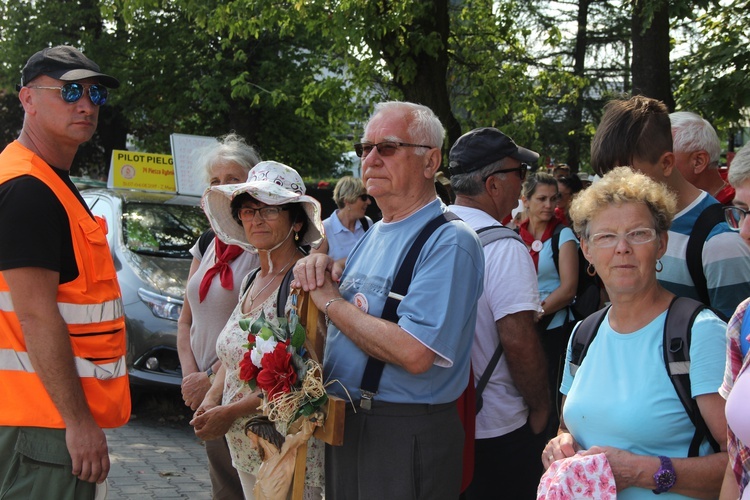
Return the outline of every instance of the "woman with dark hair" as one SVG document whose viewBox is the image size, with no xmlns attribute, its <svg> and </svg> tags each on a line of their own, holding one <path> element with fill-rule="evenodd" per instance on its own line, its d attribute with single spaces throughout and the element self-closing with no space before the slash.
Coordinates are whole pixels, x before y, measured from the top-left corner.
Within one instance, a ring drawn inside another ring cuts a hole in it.
<svg viewBox="0 0 750 500">
<path fill-rule="evenodd" d="M 584 189 L 581 179 L 576 175 L 571 175 L 567 176 L 562 176 L 557 178 L 559 196 L 555 210 L 555 216 L 567 226 L 570 226 L 569 207 L 572 200 L 575 195 Z"/>
<path fill-rule="evenodd" d="M 548 364 L 549 387 L 558 388 L 561 380 L 565 349 L 572 325 L 573 317 L 569 307 L 575 296 L 578 280 L 578 241 L 572 230 L 564 225 L 554 216 L 554 210 L 559 197 L 557 180 L 551 174 L 540 172 L 527 179 L 523 186 L 522 199 L 528 218 L 519 225 L 519 233 L 528 247 L 537 271 L 538 285 L 543 314 L 538 325 Z M 557 390 L 553 390 L 550 417 L 546 437 L 552 437 L 557 429 L 561 398 Z M 553 252 L 552 243 L 557 242 L 557 252 Z M 554 253 L 558 253 L 558 262 L 554 261 Z"/>
<path fill-rule="evenodd" d="M 304 248 L 318 245 L 323 235 L 319 202 L 304 193 L 304 185 L 298 173 L 290 167 L 271 161 L 265 161 L 254 166 L 245 184 L 211 187 L 203 197 L 203 207 L 218 238 L 225 242 L 238 245 L 260 256 L 260 270 L 250 274 L 241 288 L 239 302 L 218 338 L 216 348 L 222 364 L 211 387 L 191 422 L 197 436 L 203 439 L 216 439 L 226 434 L 233 464 L 238 471 L 246 497 L 253 498 L 255 478 L 262 461 L 244 430 L 247 417 L 257 412 L 260 402 L 260 390 L 253 390 L 240 376 L 240 362 L 247 352 L 247 332 L 240 327 L 241 320 L 253 323 L 263 315 L 268 322 L 278 323 L 278 301 L 280 297 L 282 283 L 297 261 L 306 254 Z M 313 438 L 308 451 L 308 463 L 306 479 L 306 494 L 320 496 L 323 490 L 323 444 Z"/>
</svg>

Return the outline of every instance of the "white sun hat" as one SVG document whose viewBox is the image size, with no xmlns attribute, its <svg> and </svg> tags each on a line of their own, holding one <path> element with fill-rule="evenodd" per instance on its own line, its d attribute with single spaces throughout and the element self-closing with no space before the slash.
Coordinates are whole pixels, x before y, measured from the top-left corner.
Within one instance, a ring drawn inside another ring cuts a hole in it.
<svg viewBox="0 0 750 500">
<path fill-rule="evenodd" d="M 213 186 L 208 188 L 202 197 L 202 205 L 214 231 L 221 241 L 230 244 L 235 244 L 256 254 L 258 250 L 248 242 L 243 226 L 232 216 L 231 201 L 240 194 L 246 193 L 264 204 L 276 206 L 291 203 L 301 203 L 308 219 L 307 231 L 301 238 L 299 245 L 309 245 L 316 249 L 320 244 L 324 234 L 321 218 L 321 208 L 319 202 L 311 196 L 305 195 L 305 185 L 300 175 L 293 168 L 274 161 L 262 161 L 249 171 L 247 182 L 241 184 Z"/>
</svg>

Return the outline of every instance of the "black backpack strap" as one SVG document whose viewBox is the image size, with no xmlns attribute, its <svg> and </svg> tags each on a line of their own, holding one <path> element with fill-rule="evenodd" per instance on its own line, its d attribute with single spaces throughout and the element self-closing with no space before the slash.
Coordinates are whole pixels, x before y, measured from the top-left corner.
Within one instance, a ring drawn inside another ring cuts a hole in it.
<svg viewBox="0 0 750 500">
<path fill-rule="evenodd" d="M 690 276 L 695 286 L 696 291 L 702 303 L 710 308 L 711 304 L 708 292 L 707 281 L 704 273 L 702 257 L 702 251 L 706 240 L 709 234 L 717 224 L 725 220 L 723 208 L 721 204 L 717 203 L 707 206 L 698 217 L 687 242 L 686 255 L 686 262 Z"/>
<path fill-rule="evenodd" d="M 367 218 L 368 217 L 364 217 L 358 220 L 360 221 L 360 222 L 364 231 L 366 232 L 369 228 L 370 224 Z"/>
<path fill-rule="evenodd" d="M 290 292 L 291 281 L 294 279 L 293 268 L 292 266 L 286 273 L 280 285 L 277 297 L 277 318 L 284 318 L 286 314 L 285 313 L 285 308 Z"/>
<path fill-rule="evenodd" d="M 701 303 L 693 299 L 682 297 L 676 297 L 670 305 L 665 322 L 663 337 L 663 348 L 664 362 L 671 381 L 683 406 L 695 428 L 695 432 L 688 451 L 688 457 L 694 457 L 699 456 L 699 448 L 704 439 L 708 440 L 715 452 L 719 452 L 719 446 L 711 434 L 701 415 L 696 401 L 692 396 L 689 373 L 690 367 L 690 355 L 691 329 L 697 315 L 706 307 Z"/>
<path fill-rule="evenodd" d="M 595 312 L 580 322 L 577 328 L 573 331 L 571 341 L 571 358 L 569 362 L 569 368 L 571 375 L 575 375 L 588 351 L 590 345 L 597 333 L 599 328 L 606 316 L 609 306 Z"/>
<path fill-rule="evenodd" d="M 206 252 L 210 244 L 214 241 L 215 235 L 214 231 L 209 228 L 199 237 L 198 242 L 198 247 L 202 257 Z"/>
<path fill-rule="evenodd" d="M 560 234 L 566 226 L 562 224 L 558 224 L 555 228 L 553 234 L 551 238 L 551 246 L 554 265 L 556 270 L 559 276 L 559 246 Z"/>
<path fill-rule="evenodd" d="M 450 211 L 441 214 L 429 222 L 418 235 L 406 255 L 397 273 L 381 314 L 381 318 L 396 323 L 398 322 L 397 308 L 401 300 L 406 294 L 410 285 L 415 265 L 423 246 L 436 229 L 450 221 L 461 219 Z M 370 409 L 373 396 L 377 393 L 380 379 L 386 363 L 369 355 L 360 386 L 361 396 L 360 408 Z"/>
<path fill-rule="evenodd" d="M 252 284 L 255 278 L 260 271 L 260 267 L 250 271 L 243 280 L 240 290 L 240 299 L 244 295 Z"/>
<path fill-rule="evenodd" d="M 489 381 L 504 351 L 502 343 L 500 341 L 493 355 L 478 382 L 475 389 L 476 395 L 476 407 L 475 411 L 477 415 L 482 410 L 483 402 L 482 393 Z"/>
<path fill-rule="evenodd" d="M 511 238 L 518 241 L 525 246 L 522 238 L 513 230 L 504 226 L 493 225 L 480 228 L 476 232 L 483 247 L 495 241 L 506 238 Z M 480 412 L 483 405 L 482 393 L 489 381 L 503 353 L 503 347 L 500 341 L 493 355 L 481 376 L 478 382 L 475 390 L 476 404 L 476 414 Z"/>
</svg>

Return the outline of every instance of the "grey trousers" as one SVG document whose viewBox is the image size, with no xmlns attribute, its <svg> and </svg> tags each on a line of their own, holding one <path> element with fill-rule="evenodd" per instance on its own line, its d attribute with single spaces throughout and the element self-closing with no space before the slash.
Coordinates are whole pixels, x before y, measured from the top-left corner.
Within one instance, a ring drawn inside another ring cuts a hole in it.
<svg viewBox="0 0 750 500">
<path fill-rule="evenodd" d="M 464 432 L 455 403 L 437 405 L 376 403 L 369 411 L 357 408 L 357 414 L 349 407 L 346 414 L 343 446 L 326 446 L 326 500 L 359 500 L 406 499 L 455 500 L 459 497 L 462 474 L 462 456 Z"/>
</svg>

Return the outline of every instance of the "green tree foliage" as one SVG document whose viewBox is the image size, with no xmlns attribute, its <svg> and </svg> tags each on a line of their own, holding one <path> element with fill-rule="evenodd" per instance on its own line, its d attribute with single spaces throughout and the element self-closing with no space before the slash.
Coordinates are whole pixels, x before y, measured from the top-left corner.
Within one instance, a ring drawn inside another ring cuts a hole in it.
<svg viewBox="0 0 750 500">
<path fill-rule="evenodd" d="M 676 61 L 675 68 L 678 84 L 675 91 L 678 108 L 692 110 L 707 118 L 718 128 L 726 131 L 729 138 L 729 150 L 735 146 L 732 140 L 735 131 L 742 127 L 747 127 L 750 120 L 750 37 L 748 30 L 750 23 L 750 0 L 736 0 L 731 2 L 715 5 L 695 19 L 696 36 L 688 54 Z"/>
<path fill-rule="evenodd" d="M 22 115 L 12 90 L 25 59 L 37 48 L 63 42 L 79 47 L 124 83 L 103 110 L 98 135 L 81 150 L 80 168 L 92 172 L 106 163 L 111 148 L 125 148 L 125 135 L 139 148 L 154 152 L 169 152 L 169 134 L 182 133 L 215 136 L 234 130 L 256 145 L 264 158 L 282 160 L 309 176 L 327 177 L 340 157 L 360 135 L 373 103 L 388 99 L 404 99 L 423 103 L 435 110 L 448 131 L 447 148 L 462 132 L 477 126 L 497 126 L 518 142 L 576 168 L 586 164 L 589 140 L 600 117 L 602 105 L 611 96 L 639 89 L 669 102 L 673 89 L 680 109 L 695 109 L 721 127 L 739 124 L 748 107 L 748 0 L 720 4 L 714 0 L 642 0 L 635 4 L 621 0 L 500 1 L 482 0 L 415 2 L 407 0 L 83 0 L 0 2 L 0 46 L 5 56 L 0 77 L 0 112 L 6 114 L 1 131 L 6 142 L 17 133 Z M 664 63 L 679 33 L 691 41 L 689 53 L 671 64 Z M 643 53 L 651 50 L 662 59 L 644 64 Z M 658 51 L 643 41 L 650 35 L 662 43 Z"/>
</svg>

